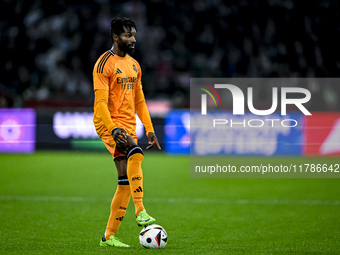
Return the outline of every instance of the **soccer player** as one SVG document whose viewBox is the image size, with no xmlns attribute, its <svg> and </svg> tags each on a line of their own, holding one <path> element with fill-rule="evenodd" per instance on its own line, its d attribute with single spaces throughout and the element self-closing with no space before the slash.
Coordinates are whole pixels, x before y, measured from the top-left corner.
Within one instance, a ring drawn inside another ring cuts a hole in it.
<svg viewBox="0 0 340 255">
<path fill-rule="evenodd" d="M 141 78 L 141 69 L 137 61 L 130 56 L 134 49 L 136 41 L 135 36 L 137 31 L 135 23 L 132 19 L 119 16 L 111 20 L 111 35 L 113 42 L 112 48 L 100 56 L 95 65 L 93 71 L 94 91 L 95 95 L 94 110 L 94 124 L 97 132 L 108 150 L 112 154 L 118 173 L 118 185 L 111 204 L 111 211 L 104 236 L 100 242 L 100 246 L 130 247 L 123 243 L 116 238 L 115 235 L 125 215 L 131 195 L 135 206 L 136 221 L 139 226 L 143 226 L 151 224 L 156 220 L 148 215 L 143 204 L 143 174 L 141 166 L 144 157 L 142 148 L 137 145 L 136 124 L 135 112 L 145 127 L 150 146 L 145 149 L 149 149 L 156 144 L 159 150 L 161 149 L 153 128 L 153 127 L 142 89 Z"/>
</svg>

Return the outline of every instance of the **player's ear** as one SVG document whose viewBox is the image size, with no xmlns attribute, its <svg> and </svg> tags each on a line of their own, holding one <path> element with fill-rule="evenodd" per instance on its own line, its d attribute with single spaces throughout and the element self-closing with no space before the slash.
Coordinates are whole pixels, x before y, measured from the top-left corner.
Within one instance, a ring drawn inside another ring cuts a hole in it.
<svg viewBox="0 0 340 255">
<path fill-rule="evenodd" d="M 118 42 L 118 35 L 117 34 L 113 34 L 112 36 L 113 42 Z"/>
</svg>

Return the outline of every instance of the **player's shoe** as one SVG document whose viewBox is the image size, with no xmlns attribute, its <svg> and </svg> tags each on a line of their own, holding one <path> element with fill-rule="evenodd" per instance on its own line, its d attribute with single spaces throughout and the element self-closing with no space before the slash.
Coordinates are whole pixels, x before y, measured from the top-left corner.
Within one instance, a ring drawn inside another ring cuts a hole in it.
<svg viewBox="0 0 340 255">
<path fill-rule="evenodd" d="M 143 226 L 152 224 L 157 220 L 149 215 L 148 214 L 145 209 L 141 211 L 139 211 L 139 215 L 135 219 L 138 225 L 139 226 Z"/>
<path fill-rule="evenodd" d="M 112 236 L 107 240 L 106 241 L 104 237 L 103 237 L 100 242 L 100 246 L 107 247 L 124 247 L 126 248 L 131 246 L 128 245 L 123 243 L 118 239 L 114 236 Z"/>
</svg>

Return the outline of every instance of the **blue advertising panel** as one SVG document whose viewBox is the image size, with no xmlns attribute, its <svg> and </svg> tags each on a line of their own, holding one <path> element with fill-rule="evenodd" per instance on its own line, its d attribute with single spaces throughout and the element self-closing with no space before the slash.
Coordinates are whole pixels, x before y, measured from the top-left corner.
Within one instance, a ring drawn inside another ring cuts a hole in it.
<svg viewBox="0 0 340 255">
<path fill-rule="evenodd" d="M 164 132 L 164 136 L 165 150 L 167 153 L 178 154 L 190 154 L 190 112 L 185 110 L 175 110 L 168 113 L 165 120 Z"/>
<path fill-rule="evenodd" d="M 174 110 L 169 113 L 165 120 L 165 152 L 173 154 L 190 154 L 190 149 L 193 155 L 260 155 L 268 156 L 277 155 L 302 155 L 303 133 L 303 115 L 300 113 L 290 113 L 284 116 L 275 113 L 269 116 L 259 116 L 249 113 L 241 117 L 234 116 L 231 112 L 223 113 L 216 111 L 209 114 L 212 119 L 229 120 L 229 122 L 219 126 L 214 130 L 205 126 L 206 120 L 206 115 L 203 120 L 201 112 L 192 113 L 182 110 Z M 191 147 L 190 144 L 190 134 L 191 136 Z M 231 125 L 231 118 L 233 121 Z"/>
<path fill-rule="evenodd" d="M 209 113 L 208 117 L 198 112 L 191 112 L 191 155 L 221 155 L 225 154 L 232 155 L 262 155 L 266 156 L 279 155 L 302 155 L 302 142 L 303 138 L 302 134 L 303 120 L 302 114 L 298 113 L 290 113 L 284 116 L 277 114 L 273 114 L 269 116 L 258 116 L 250 113 L 240 116 L 236 116 L 229 112 L 216 111 Z"/>
<path fill-rule="evenodd" d="M 302 153 L 303 149 L 303 136 L 304 138 L 303 131 L 305 124 L 304 119 L 305 119 L 304 115 L 301 113 L 290 113 L 287 118 L 293 119 L 294 120 L 298 123 L 296 127 L 289 128 L 289 131 L 284 134 L 278 134 L 277 139 L 277 145 L 278 143 L 277 149 L 274 154 L 277 155 L 295 155 L 300 156 L 304 153 Z M 294 125 L 293 121 L 289 122 L 292 126 Z"/>
</svg>

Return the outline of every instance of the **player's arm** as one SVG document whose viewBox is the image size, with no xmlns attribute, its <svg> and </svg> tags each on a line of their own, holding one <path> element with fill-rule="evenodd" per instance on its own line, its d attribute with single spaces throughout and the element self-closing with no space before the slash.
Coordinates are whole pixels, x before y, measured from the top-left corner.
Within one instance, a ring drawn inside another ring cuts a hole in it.
<svg viewBox="0 0 340 255">
<path fill-rule="evenodd" d="M 114 139 L 117 144 L 124 143 L 126 143 L 126 137 L 127 135 L 125 130 L 121 128 L 117 127 L 117 125 L 112 121 L 110 113 L 108 109 L 108 98 L 109 94 L 108 90 L 100 89 L 95 91 L 96 109 L 102 120 L 108 131 L 110 132 Z"/>
<path fill-rule="evenodd" d="M 102 120 L 107 129 L 110 133 L 117 127 L 112 120 L 110 114 L 108 107 L 108 102 L 109 90 L 99 89 L 95 91 L 96 109 Z"/>
<path fill-rule="evenodd" d="M 159 150 L 161 150 L 158 140 L 155 134 L 148 109 L 145 100 L 144 94 L 142 90 L 142 89 L 136 91 L 135 101 L 136 111 L 137 114 L 144 126 L 146 130 L 146 133 L 149 140 L 149 144 L 151 144 L 145 149 L 149 149 L 151 148 L 156 144 Z"/>
<path fill-rule="evenodd" d="M 94 84 L 95 97 L 96 107 L 97 114 L 98 113 L 107 129 L 111 134 L 116 142 L 117 143 L 126 143 L 126 131 L 123 129 L 118 127 L 112 120 L 110 112 L 108 107 L 109 97 L 109 85 L 110 69 L 107 69 L 105 65 L 102 72 L 98 72 L 98 70 L 95 65 L 93 76 Z"/>
</svg>

